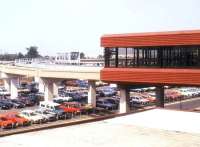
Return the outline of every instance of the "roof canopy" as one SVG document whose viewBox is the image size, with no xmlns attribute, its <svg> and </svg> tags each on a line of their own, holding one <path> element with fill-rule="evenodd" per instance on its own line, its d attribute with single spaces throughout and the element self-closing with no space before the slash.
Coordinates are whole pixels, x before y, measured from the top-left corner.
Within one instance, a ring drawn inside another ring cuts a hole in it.
<svg viewBox="0 0 200 147">
<path fill-rule="evenodd" d="M 200 45 L 200 30 L 191 30 L 187 31 L 180 31 L 160 32 L 155 32 L 141 33 L 121 34 L 105 35 L 101 37 L 101 46 L 104 47 L 141 47 L 160 46 L 175 46 L 196 45 Z"/>
</svg>

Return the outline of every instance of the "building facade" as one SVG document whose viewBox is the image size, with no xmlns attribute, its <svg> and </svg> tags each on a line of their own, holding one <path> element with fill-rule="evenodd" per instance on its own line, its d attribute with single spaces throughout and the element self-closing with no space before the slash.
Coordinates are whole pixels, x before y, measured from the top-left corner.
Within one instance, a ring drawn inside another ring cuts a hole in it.
<svg viewBox="0 0 200 147">
<path fill-rule="evenodd" d="M 180 31 L 166 32 L 144 33 L 127 34 L 105 35 L 101 37 L 101 45 L 104 49 L 105 67 L 101 71 L 101 80 L 105 82 L 113 83 L 117 83 L 120 89 L 120 111 L 123 113 L 128 112 L 129 106 L 128 104 L 129 100 L 129 85 L 142 85 L 149 86 L 151 85 L 156 86 L 156 90 L 157 106 L 164 107 L 164 85 L 189 86 L 200 86 L 200 30 L 195 30 L 193 31 Z"/>
<path fill-rule="evenodd" d="M 101 46 L 104 47 L 105 64 L 105 68 L 101 72 L 101 79 L 104 81 L 109 82 L 129 84 L 137 84 L 170 85 L 200 85 L 200 30 L 198 31 L 181 31 L 169 32 L 147 33 L 126 34 L 112 35 L 108 35 L 102 36 L 101 41 Z"/>
</svg>

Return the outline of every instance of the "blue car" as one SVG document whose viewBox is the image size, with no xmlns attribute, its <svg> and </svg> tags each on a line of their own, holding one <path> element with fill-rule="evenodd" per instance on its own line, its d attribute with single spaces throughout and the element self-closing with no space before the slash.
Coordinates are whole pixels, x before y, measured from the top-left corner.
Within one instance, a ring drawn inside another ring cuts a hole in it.
<svg viewBox="0 0 200 147">
<path fill-rule="evenodd" d="M 107 99 L 103 100 L 105 99 L 99 99 L 101 100 L 97 100 L 96 105 L 96 107 L 105 108 L 103 109 L 112 110 L 116 110 L 118 107 L 118 105 L 114 103 L 112 103 L 106 100 Z"/>
</svg>

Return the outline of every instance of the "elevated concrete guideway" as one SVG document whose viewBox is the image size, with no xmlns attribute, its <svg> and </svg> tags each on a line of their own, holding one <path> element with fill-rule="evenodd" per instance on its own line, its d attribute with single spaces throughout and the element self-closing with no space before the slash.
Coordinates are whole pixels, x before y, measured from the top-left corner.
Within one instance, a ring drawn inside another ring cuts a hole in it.
<svg viewBox="0 0 200 147">
<path fill-rule="evenodd" d="M 52 100 L 52 98 L 58 96 L 58 82 L 63 79 L 76 79 L 87 80 L 89 81 L 88 102 L 89 103 L 93 105 L 95 108 L 96 104 L 96 98 L 95 81 L 100 81 L 100 71 L 103 67 L 96 67 L 74 66 L 67 66 L 51 64 L 21 64 L 19 65 L 14 65 L 16 66 L 8 65 L 0 65 L 0 79 L 4 79 L 4 85 L 8 91 L 10 91 L 11 94 L 11 98 L 17 98 L 18 96 L 18 92 L 17 87 L 19 83 L 19 77 L 21 76 L 34 77 L 35 82 L 39 82 L 39 91 L 43 93 L 44 93 L 44 97 L 45 101 Z"/>
<path fill-rule="evenodd" d="M 66 66 L 48 65 L 39 65 L 35 66 L 31 65 L 20 66 L 2 65 L 0 65 L 0 71 L 5 73 L 15 75 L 19 75 L 31 77 L 53 78 L 64 79 L 74 79 L 93 80 L 100 80 L 100 70 L 103 68 L 101 67 L 92 67 L 74 66 Z M 2 76 L 1 78 L 3 78 Z"/>
</svg>

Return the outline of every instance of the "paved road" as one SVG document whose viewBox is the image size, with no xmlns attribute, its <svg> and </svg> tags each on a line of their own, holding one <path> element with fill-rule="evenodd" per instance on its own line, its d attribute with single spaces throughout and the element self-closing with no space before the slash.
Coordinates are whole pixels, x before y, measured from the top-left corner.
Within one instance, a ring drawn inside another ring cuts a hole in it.
<svg viewBox="0 0 200 147">
<path fill-rule="evenodd" d="M 38 146 L 51 147 L 61 146 L 86 147 L 148 147 L 200 147 L 200 114 L 177 111 L 161 110 L 157 110 L 153 110 L 147 111 L 140 113 L 129 115 L 122 117 L 117 117 L 112 119 L 91 123 L 89 123 L 71 126 L 40 131 L 21 134 L 4 137 L 0 138 L 0 147 L 34 147 Z"/>
<path fill-rule="evenodd" d="M 194 99 L 189 99 L 185 101 L 179 102 L 177 102 L 173 104 L 165 105 L 165 108 L 172 109 L 184 110 L 188 111 L 186 110 L 191 110 L 195 108 L 200 107 L 200 98 L 192 98 Z"/>
</svg>

